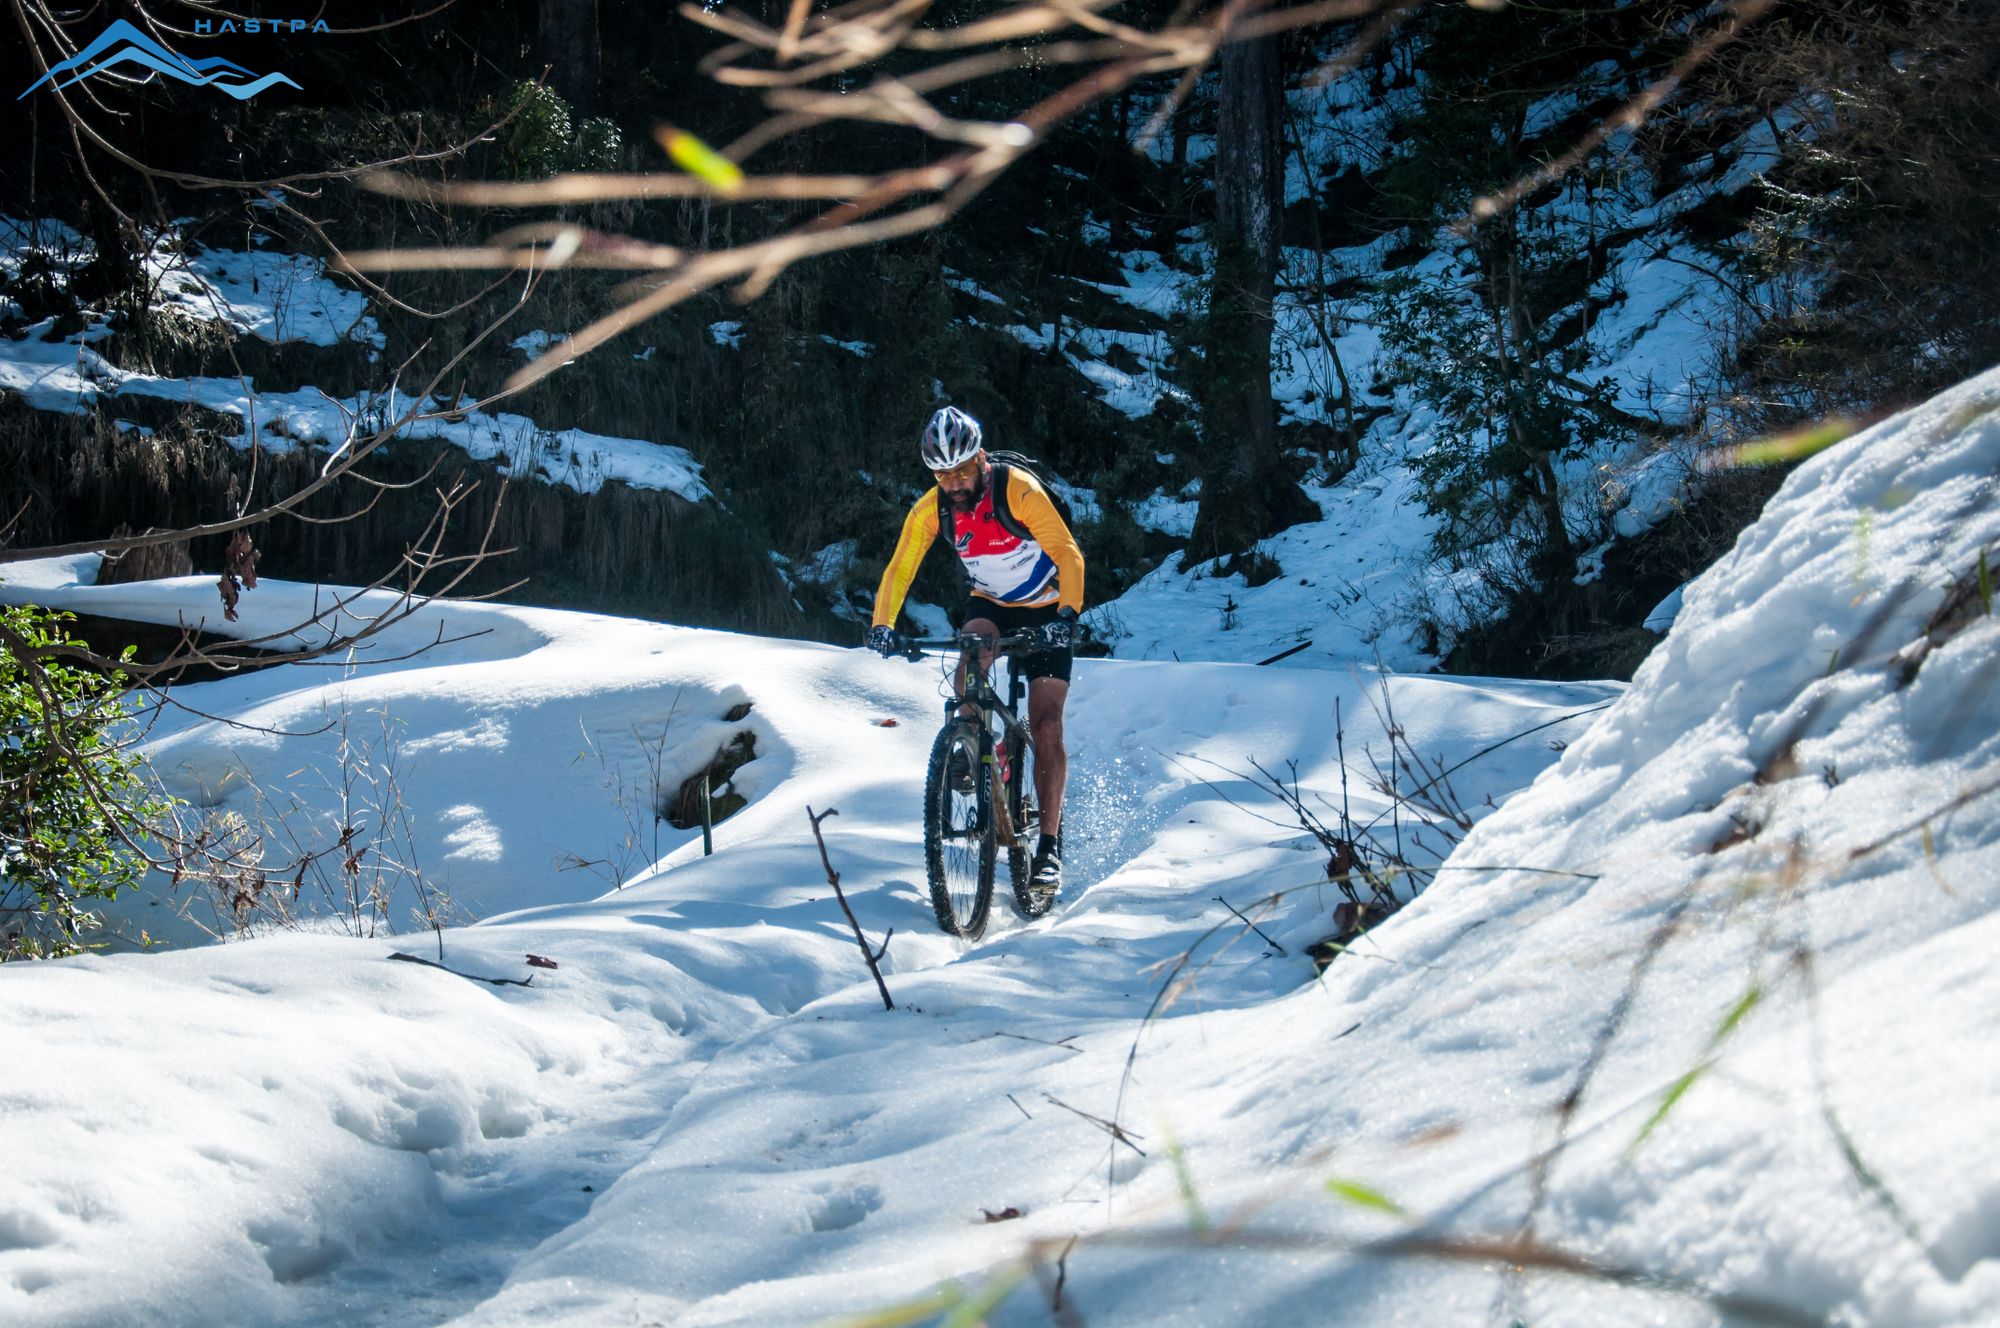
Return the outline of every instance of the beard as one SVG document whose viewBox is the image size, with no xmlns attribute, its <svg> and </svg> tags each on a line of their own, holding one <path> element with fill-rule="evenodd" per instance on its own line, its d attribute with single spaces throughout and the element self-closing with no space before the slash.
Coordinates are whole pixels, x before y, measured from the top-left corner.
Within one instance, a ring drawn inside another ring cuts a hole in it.
<svg viewBox="0 0 2000 1328">
<path fill-rule="evenodd" d="M 945 491 L 945 498 L 954 512 L 971 512 L 976 506 L 981 493 L 981 486 L 974 486 L 962 491 Z"/>
</svg>

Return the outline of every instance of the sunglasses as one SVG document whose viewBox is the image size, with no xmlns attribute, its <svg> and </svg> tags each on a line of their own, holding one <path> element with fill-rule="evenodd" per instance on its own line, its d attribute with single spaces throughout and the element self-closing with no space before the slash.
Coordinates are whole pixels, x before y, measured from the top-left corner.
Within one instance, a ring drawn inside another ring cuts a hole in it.
<svg viewBox="0 0 2000 1328">
<path fill-rule="evenodd" d="M 980 468 L 980 458 L 976 456 L 952 468 L 934 471 L 934 474 L 941 483 L 948 480 L 956 481 L 976 478 Z"/>
</svg>

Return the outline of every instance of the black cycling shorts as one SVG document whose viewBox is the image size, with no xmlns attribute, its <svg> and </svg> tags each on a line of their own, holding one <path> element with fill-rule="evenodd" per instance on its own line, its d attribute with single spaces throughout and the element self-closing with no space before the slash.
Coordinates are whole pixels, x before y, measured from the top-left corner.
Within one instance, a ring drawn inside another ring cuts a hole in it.
<svg viewBox="0 0 2000 1328">
<path fill-rule="evenodd" d="M 1038 628 L 1057 619 L 1059 604 L 1034 607 L 1008 606 L 976 596 L 967 598 L 955 618 L 961 629 L 976 617 L 993 621 L 1001 635 Z M 1022 676 L 1030 681 L 1044 677 L 1057 678 L 1067 683 L 1071 680 L 1073 654 L 1069 649 L 1057 650 L 1041 649 L 1020 658 Z"/>
</svg>

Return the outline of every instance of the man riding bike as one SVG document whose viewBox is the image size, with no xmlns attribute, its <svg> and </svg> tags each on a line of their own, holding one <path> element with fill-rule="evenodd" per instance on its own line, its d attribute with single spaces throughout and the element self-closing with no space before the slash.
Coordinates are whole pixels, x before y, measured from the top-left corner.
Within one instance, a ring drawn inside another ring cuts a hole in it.
<svg viewBox="0 0 2000 1328">
<path fill-rule="evenodd" d="M 1029 684 L 1029 727 L 1036 747 L 1035 780 L 1042 830 L 1032 868 L 1034 888 L 1054 894 L 1062 884 L 1060 818 L 1066 779 L 1063 717 L 1071 674 L 1075 619 L 1084 601 L 1084 559 L 1075 538 L 1039 480 L 1022 466 L 996 466 L 986 459 L 979 422 L 949 405 L 933 414 L 919 441 L 921 458 L 938 480 L 911 508 L 878 590 L 866 643 L 888 657 L 900 648 L 893 625 L 922 560 L 948 517 L 948 539 L 970 581 L 970 596 L 955 616 L 960 631 L 990 637 L 1027 630 L 1038 632 L 1040 648 L 1020 661 Z M 963 697 L 965 664 L 961 660 L 955 686 Z M 983 651 L 980 668 L 990 667 L 992 655 Z M 952 772 L 969 781 L 973 772 Z"/>
</svg>

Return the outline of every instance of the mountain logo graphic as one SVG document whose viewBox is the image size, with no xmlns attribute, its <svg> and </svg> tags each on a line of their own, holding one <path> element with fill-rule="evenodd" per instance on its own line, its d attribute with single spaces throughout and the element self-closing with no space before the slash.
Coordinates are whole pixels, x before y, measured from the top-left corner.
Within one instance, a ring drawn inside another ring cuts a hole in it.
<svg viewBox="0 0 2000 1328">
<path fill-rule="evenodd" d="M 189 84 L 213 88 L 243 102 L 279 83 L 299 90 L 300 85 L 280 72 L 260 75 L 220 56 L 192 60 L 173 51 L 121 18 L 114 22 L 77 55 L 59 63 L 17 97 L 17 102 L 52 80 L 59 89 L 116 66 L 134 64 Z"/>
</svg>

